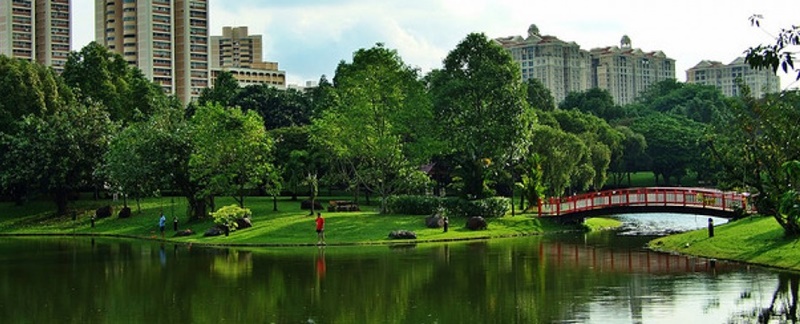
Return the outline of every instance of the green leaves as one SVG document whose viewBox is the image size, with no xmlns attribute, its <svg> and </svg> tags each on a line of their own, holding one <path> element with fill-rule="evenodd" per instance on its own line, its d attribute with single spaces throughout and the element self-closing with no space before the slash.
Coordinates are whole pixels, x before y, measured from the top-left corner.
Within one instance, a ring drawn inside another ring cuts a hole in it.
<svg viewBox="0 0 800 324">
<path fill-rule="evenodd" d="M 446 148 L 445 154 L 454 157 L 453 162 L 460 178 L 464 180 L 463 195 L 470 197 L 484 197 L 487 179 L 496 175 L 516 156 L 525 156 L 532 126 L 535 122 L 535 115 L 526 102 L 526 87 L 522 84 L 519 70 L 508 52 L 482 34 L 470 34 L 444 59 L 444 70 L 433 71 L 428 77 L 430 91 L 434 105 L 434 117 Z M 488 169 L 480 166 L 480 159 L 489 159 L 494 163 Z"/>
</svg>

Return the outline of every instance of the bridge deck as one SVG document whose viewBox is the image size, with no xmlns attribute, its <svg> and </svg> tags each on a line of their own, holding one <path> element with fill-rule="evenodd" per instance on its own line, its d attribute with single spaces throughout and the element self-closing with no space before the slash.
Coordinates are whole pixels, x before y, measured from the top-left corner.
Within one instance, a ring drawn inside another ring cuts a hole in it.
<svg viewBox="0 0 800 324">
<path fill-rule="evenodd" d="M 660 187 L 651 187 L 647 188 L 634 188 L 611 190 L 557 198 L 555 197 L 539 201 L 538 208 L 539 217 L 550 216 L 562 216 L 579 213 L 589 214 L 593 211 L 613 210 L 622 211 L 626 210 L 681 211 L 684 207 L 686 211 L 706 211 L 710 214 L 729 213 L 740 211 L 747 213 L 754 213 L 755 209 L 747 201 L 748 194 L 704 188 Z"/>
</svg>

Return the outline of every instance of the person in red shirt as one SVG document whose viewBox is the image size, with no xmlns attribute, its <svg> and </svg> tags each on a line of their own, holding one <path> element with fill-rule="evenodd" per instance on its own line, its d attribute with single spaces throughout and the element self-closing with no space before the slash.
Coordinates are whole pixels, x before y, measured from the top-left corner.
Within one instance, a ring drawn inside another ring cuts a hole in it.
<svg viewBox="0 0 800 324">
<path fill-rule="evenodd" d="M 325 244 L 324 239 L 325 241 L 324 232 L 324 225 L 325 221 L 323 217 L 322 218 L 321 213 L 317 213 L 316 224 L 316 230 L 318 238 L 318 245 L 323 245 Z"/>
</svg>

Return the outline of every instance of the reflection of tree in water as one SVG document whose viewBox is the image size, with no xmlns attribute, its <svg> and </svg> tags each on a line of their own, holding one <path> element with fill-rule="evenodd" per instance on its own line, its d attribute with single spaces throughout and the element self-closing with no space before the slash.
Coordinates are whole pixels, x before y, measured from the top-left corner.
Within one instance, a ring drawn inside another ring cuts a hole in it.
<svg viewBox="0 0 800 324">
<path fill-rule="evenodd" d="M 733 315 L 738 318 L 732 318 L 729 322 L 756 321 L 759 323 L 773 323 L 777 322 L 782 323 L 786 322 L 797 323 L 798 321 L 797 311 L 798 301 L 798 287 L 800 283 L 800 275 L 789 273 L 778 273 L 778 284 L 767 307 L 756 306 L 752 311 Z M 741 299 L 747 299 L 752 298 L 751 292 L 743 292 L 740 296 Z"/>
<path fill-rule="evenodd" d="M 785 321 L 797 322 L 797 309 L 798 287 L 799 278 L 797 274 L 779 273 L 778 278 L 779 279 L 778 286 L 775 291 L 769 307 L 762 309 L 758 316 L 759 322 L 766 323 L 773 319 Z"/>
</svg>

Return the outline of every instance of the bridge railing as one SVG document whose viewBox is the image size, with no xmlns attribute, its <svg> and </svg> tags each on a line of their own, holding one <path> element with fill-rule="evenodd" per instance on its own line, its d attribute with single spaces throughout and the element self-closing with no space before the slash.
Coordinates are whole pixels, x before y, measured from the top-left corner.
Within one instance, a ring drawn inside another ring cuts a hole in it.
<svg viewBox="0 0 800 324">
<path fill-rule="evenodd" d="M 754 206 L 749 205 L 747 200 L 748 194 L 744 193 L 729 192 L 705 188 L 691 188 L 650 187 L 646 188 L 630 188 L 587 193 L 563 197 L 553 197 L 538 201 L 538 216 L 558 216 L 577 212 L 621 206 L 677 206 L 703 208 L 731 211 L 741 209 L 749 213 L 755 212 Z"/>
</svg>

